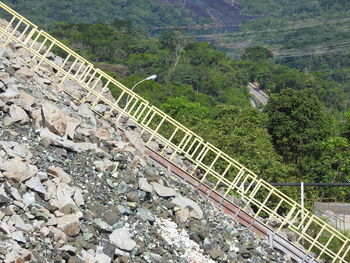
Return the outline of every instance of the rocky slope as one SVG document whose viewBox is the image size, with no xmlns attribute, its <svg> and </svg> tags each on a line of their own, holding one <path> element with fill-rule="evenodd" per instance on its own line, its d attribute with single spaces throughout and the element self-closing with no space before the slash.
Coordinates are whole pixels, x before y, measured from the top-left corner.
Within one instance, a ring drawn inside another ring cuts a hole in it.
<svg viewBox="0 0 350 263">
<path fill-rule="evenodd" d="M 28 63 L 33 58 L 27 51 L 13 42 L 5 49 L 0 47 L 0 262 L 7 262 L 148 262 L 290 262 L 284 255 L 270 248 L 266 241 L 260 239 L 249 230 L 237 224 L 229 217 L 197 196 L 195 191 L 150 160 L 144 153 L 144 145 L 135 126 L 126 121 L 122 131 L 94 114 L 86 105 L 75 102 L 58 87 L 59 79 L 50 67 L 42 66 L 35 73 Z"/>
</svg>

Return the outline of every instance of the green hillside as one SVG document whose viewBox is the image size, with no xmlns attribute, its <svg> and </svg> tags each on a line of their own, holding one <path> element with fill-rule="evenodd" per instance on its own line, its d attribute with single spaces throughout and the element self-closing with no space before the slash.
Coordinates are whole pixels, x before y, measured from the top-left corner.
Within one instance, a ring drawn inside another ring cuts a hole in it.
<svg viewBox="0 0 350 263">
<path fill-rule="evenodd" d="M 273 0 L 269 1 L 246 0 L 239 2 L 244 13 L 262 15 L 261 19 L 248 21 L 238 32 L 226 34 L 216 35 L 217 44 L 230 50 L 234 50 L 236 54 L 240 53 L 240 47 L 249 46 L 266 46 L 274 52 L 276 62 L 296 68 L 306 72 L 315 71 L 321 71 L 324 79 L 333 80 L 341 84 L 349 82 L 350 64 L 350 44 L 349 40 L 350 34 L 350 0 L 320 0 L 310 1 L 306 0 L 284 1 Z M 349 93 L 348 85 L 344 85 L 344 90 Z"/>
<path fill-rule="evenodd" d="M 110 22 L 116 19 L 122 19 L 131 21 L 136 25 L 149 27 L 154 26 L 189 24 L 194 23 L 188 14 L 188 11 L 179 3 L 175 4 L 167 3 L 161 1 L 149 0 L 134 0 L 130 1 L 124 0 L 62 0 L 58 1 L 54 0 L 4 0 L 3 2 L 18 11 L 29 19 L 42 26 L 49 26 L 59 21 L 63 21 L 73 23 L 87 23 Z"/>
</svg>

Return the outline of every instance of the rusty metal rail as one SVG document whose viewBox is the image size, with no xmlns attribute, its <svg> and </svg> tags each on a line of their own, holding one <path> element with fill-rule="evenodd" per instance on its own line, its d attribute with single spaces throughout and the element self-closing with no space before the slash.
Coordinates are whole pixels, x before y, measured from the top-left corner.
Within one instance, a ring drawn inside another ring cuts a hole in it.
<svg viewBox="0 0 350 263">
<path fill-rule="evenodd" d="M 224 198 L 215 192 L 211 191 L 211 189 L 189 174 L 181 168 L 166 159 L 151 149 L 148 149 L 145 153 L 155 161 L 171 171 L 173 173 L 188 183 L 197 190 L 197 193 L 212 203 L 224 212 L 234 218 L 234 220 L 246 227 L 249 228 L 261 237 L 267 239 L 271 247 L 278 249 L 283 252 L 291 258 L 298 262 L 318 263 L 320 262 L 299 247 L 293 244 L 280 235 L 275 233 L 274 229 L 260 222 L 243 210 L 231 200 Z"/>
<path fill-rule="evenodd" d="M 208 188 L 212 194 L 218 195 L 223 200 L 234 194 L 246 200 L 246 204 L 239 209 L 261 224 L 267 227 L 260 218 L 272 218 L 280 223 L 280 228 L 271 230 L 275 236 L 279 236 L 283 228 L 293 232 L 297 238 L 296 243 L 303 246 L 305 253 L 313 252 L 318 255 L 315 260 L 324 259 L 333 263 L 345 263 L 350 261 L 350 239 L 307 210 L 302 208 L 298 203 L 262 179 L 232 158 L 157 108 L 151 105 L 144 99 L 102 71 L 44 31 L 40 30 L 24 17 L 0 2 L 0 17 L 9 21 L 4 25 L 0 24 L 0 42 L 4 47 L 11 42 L 17 43 L 33 55 L 29 65 L 39 72 L 45 67 L 51 68 L 55 73 L 51 78 L 60 80 L 59 88 L 70 94 L 73 98 L 88 104 L 93 111 L 103 106 L 106 110 L 103 116 L 118 126 L 122 117 L 127 117 L 138 125 L 142 134 L 148 134 L 147 145 L 168 161 L 175 165 L 180 164 L 184 158 L 192 164 L 187 172 L 194 179 L 197 174 L 201 174 L 201 185 Z M 113 90 L 115 99 L 108 97 L 105 92 L 109 89 Z M 158 149 L 159 144 L 154 142 L 155 140 L 163 145 L 162 149 Z M 251 211 L 250 207 L 254 207 L 255 211 Z M 76 86 L 71 88 L 72 83 Z"/>
</svg>

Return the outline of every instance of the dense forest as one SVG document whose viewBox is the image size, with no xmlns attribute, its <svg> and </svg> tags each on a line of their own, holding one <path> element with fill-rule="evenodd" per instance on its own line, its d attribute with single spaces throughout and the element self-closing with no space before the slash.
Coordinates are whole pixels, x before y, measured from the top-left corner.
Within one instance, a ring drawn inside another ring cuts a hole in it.
<svg viewBox="0 0 350 263">
<path fill-rule="evenodd" d="M 58 23 L 51 33 L 61 39 L 127 85 L 131 86 L 148 75 L 157 74 L 158 80 L 146 82 L 137 87 L 137 92 L 210 141 L 271 182 L 345 182 L 349 180 L 350 163 L 349 156 L 350 152 L 349 137 L 350 113 L 344 114 L 348 106 L 341 92 L 333 87 L 333 82 L 324 79 L 313 73 L 305 73 L 289 67 L 275 64 L 271 51 L 262 47 L 247 48 L 240 59 L 233 60 L 210 44 L 196 41 L 183 35 L 180 31 L 170 31 L 157 38 L 151 38 L 139 28 L 126 21 L 117 20 L 110 24 L 78 24 Z M 270 91 L 271 95 L 270 101 L 262 112 L 250 106 L 246 86 L 248 81 L 258 80 L 264 88 Z M 336 198 L 340 200 L 349 200 L 350 196 L 346 189 L 340 190 L 309 188 L 308 197 Z M 284 189 L 298 199 L 298 189 Z"/>
<path fill-rule="evenodd" d="M 153 26 L 157 26 L 189 24 L 194 23 L 189 14 L 182 4 L 178 3 L 173 4 L 160 1 L 146 0 L 101 0 L 97 1 L 93 0 L 29 0 L 4 0 L 3 2 L 18 11 L 32 21 L 45 27 L 49 27 L 58 21 L 63 21 L 71 23 L 88 23 L 111 22 L 117 18 L 132 21 L 135 25 L 148 27 Z"/>
<path fill-rule="evenodd" d="M 14 1 L 4 1 L 11 4 L 24 14 L 50 29 L 51 33 L 129 87 L 151 74 L 158 74 L 156 81 L 147 81 L 135 88 L 137 92 L 254 171 L 270 182 L 350 182 L 350 110 L 348 52 L 345 46 L 339 46 L 349 34 L 347 15 L 350 1 L 332 0 L 287 0 L 283 1 L 231 0 L 232 3 L 239 4 L 245 14 L 262 16 L 257 20 L 251 20 L 242 26 L 239 32 L 221 35 L 219 44 L 228 46 L 241 42 L 250 42 L 245 48 L 238 51 L 239 56 L 233 59 L 209 43 L 196 41 L 179 30 L 172 30 L 152 38 L 143 27 L 195 23 L 186 8 L 171 1 L 150 1 L 146 0 L 130 1 L 120 0 L 95 2 L 90 0 L 70 1 Z M 329 198 L 341 201 L 350 201 L 350 192 L 345 188 L 325 188 L 309 187 L 307 191 L 307 198 Z M 256 82 L 271 96 L 268 105 L 261 111 L 250 106 L 247 82 Z M 299 200 L 299 189 L 285 187 L 284 191 Z M 335 52 L 332 46 L 340 49 Z M 67 14 L 67 9 L 74 10 Z"/>
</svg>

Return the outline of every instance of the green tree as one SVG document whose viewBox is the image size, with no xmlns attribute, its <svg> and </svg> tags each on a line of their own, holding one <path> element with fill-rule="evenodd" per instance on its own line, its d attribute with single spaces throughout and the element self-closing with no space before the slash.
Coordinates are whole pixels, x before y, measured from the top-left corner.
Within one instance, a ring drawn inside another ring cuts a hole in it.
<svg viewBox="0 0 350 263">
<path fill-rule="evenodd" d="M 271 138 L 267 131 L 266 126 L 267 119 L 265 114 L 261 113 L 255 109 L 251 108 L 242 109 L 232 106 L 226 106 L 222 105 L 215 111 L 215 115 L 210 119 L 202 121 L 199 125 L 194 128 L 200 135 L 256 173 L 263 177 L 266 180 L 270 182 L 277 182 L 284 181 L 288 178 L 292 180 L 290 177 L 293 167 L 282 164 L 282 158 L 276 152 L 271 141 Z"/>
<path fill-rule="evenodd" d="M 246 48 L 242 56 L 243 61 L 244 60 L 255 61 L 272 59 L 273 57 L 273 53 L 268 49 L 261 46 L 257 46 L 253 47 L 250 47 Z"/>
<path fill-rule="evenodd" d="M 174 98 L 169 98 L 166 103 L 161 105 L 161 109 L 173 117 L 180 122 L 188 127 L 191 127 L 198 124 L 208 115 L 209 111 L 208 109 L 197 102 L 193 102 L 189 101 L 186 97 L 176 97 Z"/>
<path fill-rule="evenodd" d="M 271 97 L 265 110 L 268 115 L 268 130 L 272 137 L 273 143 L 278 153 L 281 154 L 284 160 L 289 163 L 293 163 L 300 167 L 301 161 L 305 156 L 318 156 L 317 144 L 325 139 L 328 134 L 328 126 L 323 106 L 312 90 L 308 89 L 300 90 L 294 90 L 287 87 L 278 94 Z"/>
</svg>

